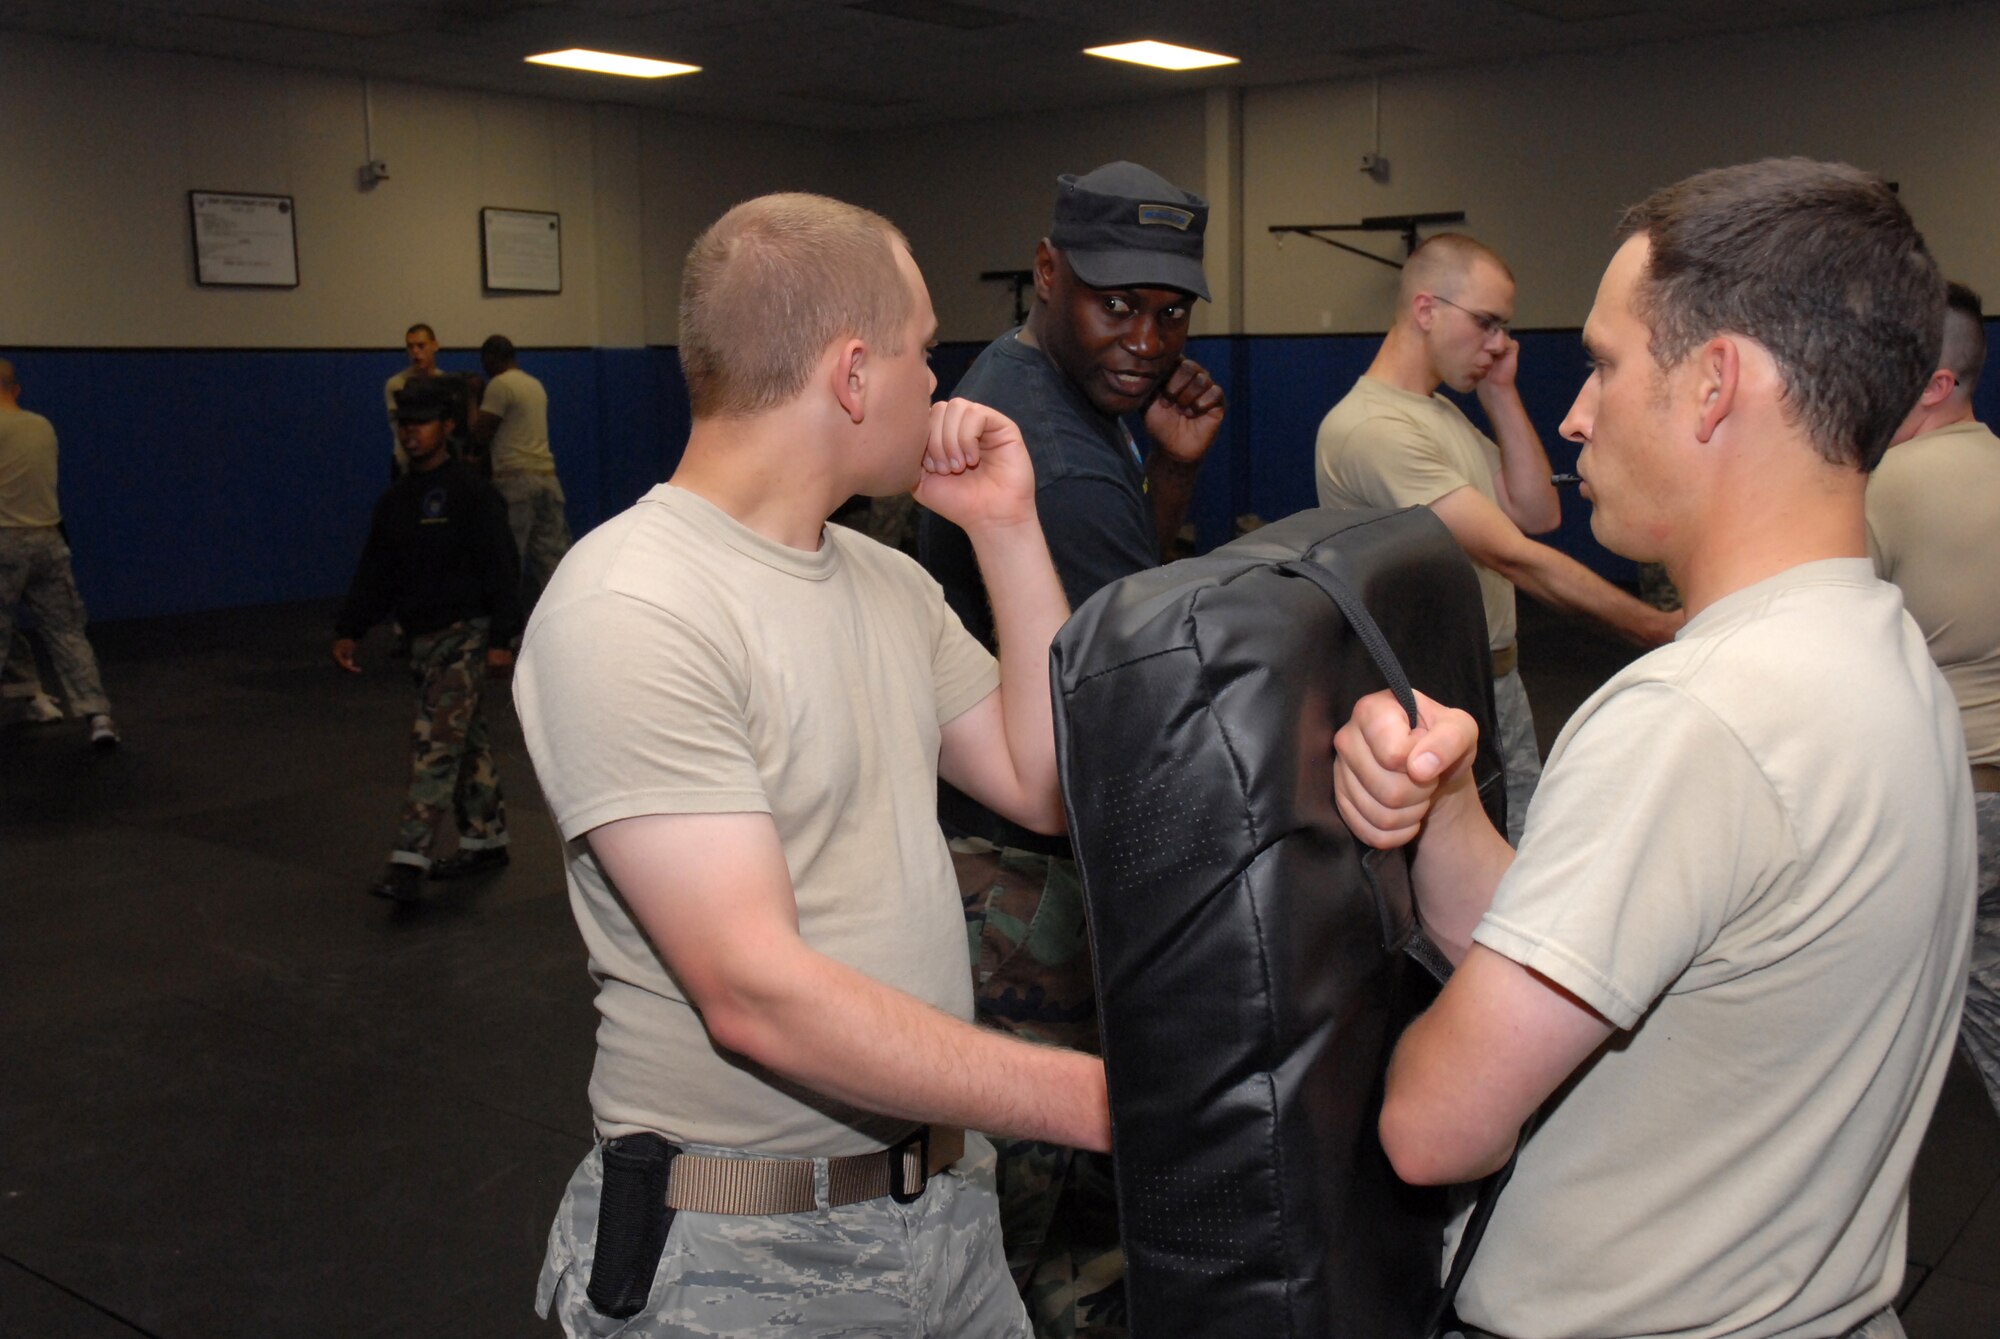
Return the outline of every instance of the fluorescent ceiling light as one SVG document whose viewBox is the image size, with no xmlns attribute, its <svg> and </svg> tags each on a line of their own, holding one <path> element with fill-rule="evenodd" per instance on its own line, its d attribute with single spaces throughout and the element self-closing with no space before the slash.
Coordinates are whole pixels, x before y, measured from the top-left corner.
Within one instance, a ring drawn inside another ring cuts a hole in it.
<svg viewBox="0 0 2000 1339">
<path fill-rule="evenodd" d="M 526 57 L 527 62 L 601 73 L 641 78 L 657 78 L 694 73 L 700 70 L 698 66 L 584 49 L 569 49 Z"/>
<path fill-rule="evenodd" d="M 1238 64 L 1238 58 L 1174 45 L 1152 40 L 1133 42 L 1085 49 L 1085 54 L 1170 70 L 1188 70 Z"/>
</svg>

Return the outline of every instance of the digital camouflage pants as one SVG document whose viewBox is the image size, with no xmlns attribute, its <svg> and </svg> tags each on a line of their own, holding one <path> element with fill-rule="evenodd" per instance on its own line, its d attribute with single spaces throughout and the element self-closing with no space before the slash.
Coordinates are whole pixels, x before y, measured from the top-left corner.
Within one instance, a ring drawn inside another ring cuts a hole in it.
<svg viewBox="0 0 2000 1339">
<path fill-rule="evenodd" d="M 966 1157 L 934 1177 L 911 1204 L 885 1197 L 838 1207 L 824 1207 L 829 1183 L 823 1162 L 815 1173 L 823 1207 L 790 1214 L 726 1215 L 679 1211 L 673 1217 L 640 1312 L 623 1320 L 601 1314 L 588 1297 L 604 1178 L 602 1147 L 592 1148 L 569 1182 L 550 1233 L 535 1304 L 540 1316 L 557 1318 L 570 1339 L 777 1339 L 884 1339 L 888 1336 L 934 1336 L 938 1339 L 1026 1339 L 1025 1317 L 1001 1261 L 991 1179 L 991 1156 L 977 1135 L 968 1134 Z M 717 1156 L 743 1155 L 707 1145 L 687 1145 L 689 1151 Z"/>
<path fill-rule="evenodd" d="M 461 849 L 474 850 L 507 845 L 504 798 L 490 748 L 482 707 L 488 638 L 484 620 L 457 623 L 411 640 L 410 667 L 419 697 L 411 735 L 411 782 L 391 861 L 428 868 L 435 834 L 448 813 L 455 818 Z"/>
<path fill-rule="evenodd" d="M 523 611 L 530 611 L 572 542 L 566 515 L 565 495 L 555 474 L 514 473 L 494 475 L 493 484 L 505 500 L 510 528 L 523 568 L 521 594 Z"/>
<path fill-rule="evenodd" d="M 1978 910 L 1960 1038 L 1961 1049 L 1980 1074 L 1996 1112 L 2000 1112 L 2000 794 L 1984 793 L 1975 795 L 1978 842 Z"/>
<path fill-rule="evenodd" d="M 0 654 L 11 654 L 16 606 L 32 610 L 72 714 L 82 717 L 110 711 L 94 652 L 85 634 L 87 615 L 73 576 L 70 551 L 57 527 L 0 527 Z"/>
<path fill-rule="evenodd" d="M 1541 763 L 1530 704 L 1518 670 L 1514 670 L 1494 681 L 1497 735 L 1507 796 L 1507 837 L 1510 844 L 1518 846 L 1526 822 L 1529 806 L 1541 776 Z"/>
<path fill-rule="evenodd" d="M 1073 861 L 962 838 L 952 843 L 973 964 L 978 1021 L 1028 1039 L 1098 1054 L 1101 1050 L 1081 885 Z M 1127 1332 L 1123 1257 L 1110 1157 L 1031 1140 L 995 1139 L 1001 1223 L 1008 1264 L 1039 1339 L 1121 1339 Z"/>
</svg>

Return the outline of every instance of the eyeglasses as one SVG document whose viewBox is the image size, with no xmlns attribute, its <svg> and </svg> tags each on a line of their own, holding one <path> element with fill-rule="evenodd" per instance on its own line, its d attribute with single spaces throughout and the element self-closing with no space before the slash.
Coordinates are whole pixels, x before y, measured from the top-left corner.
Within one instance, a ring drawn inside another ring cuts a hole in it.
<svg viewBox="0 0 2000 1339">
<path fill-rule="evenodd" d="M 1465 313 L 1485 336 L 1491 337 L 1497 334 L 1503 337 L 1510 337 L 1510 322 L 1493 314 L 1466 307 L 1440 295 L 1430 294 L 1435 300 Z"/>
</svg>

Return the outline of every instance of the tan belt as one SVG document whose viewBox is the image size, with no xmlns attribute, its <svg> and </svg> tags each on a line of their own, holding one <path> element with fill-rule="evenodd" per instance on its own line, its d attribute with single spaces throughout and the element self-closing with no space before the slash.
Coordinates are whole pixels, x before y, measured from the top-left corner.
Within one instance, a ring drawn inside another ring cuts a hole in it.
<svg viewBox="0 0 2000 1339">
<path fill-rule="evenodd" d="M 815 1158 L 733 1158 L 682 1152 L 672 1160 L 666 1199 L 670 1208 L 704 1213 L 755 1215 L 807 1212 L 819 1207 L 815 1187 Z M 922 1194 L 929 1178 L 957 1162 L 964 1154 L 965 1136 L 962 1127 L 923 1127 L 898 1144 L 880 1152 L 824 1159 L 828 1173 L 828 1206 L 839 1206 L 892 1196 L 907 1204 Z"/>
<path fill-rule="evenodd" d="M 1493 676 L 1496 680 L 1504 677 L 1516 669 L 1518 661 L 1518 642 L 1505 647 L 1492 651 Z"/>
<path fill-rule="evenodd" d="M 1972 789 L 1977 793 L 2000 793 L 2000 767 L 1992 764 L 1971 764 Z"/>
</svg>

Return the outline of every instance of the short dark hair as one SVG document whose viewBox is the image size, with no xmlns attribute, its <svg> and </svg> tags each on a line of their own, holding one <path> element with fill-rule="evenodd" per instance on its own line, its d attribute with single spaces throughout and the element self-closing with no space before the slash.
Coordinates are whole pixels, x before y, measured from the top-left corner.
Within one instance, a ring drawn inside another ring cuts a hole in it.
<svg viewBox="0 0 2000 1339">
<path fill-rule="evenodd" d="M 480 356 L 483 362 L 488 361 L 501 364 L 512 363 L 516 358 L 516 348 L 507 336 L 495 333 L 482 342 Z"/>
<path fill-rule="evenodd" d="M 1634 297 L 1634 310 L 1651 326 L 1651 353 L 1664 366 L 1674 366 L 1700 343 L 1726 331 L 1753 339 L 1770 351 L 1777 364 L 1788 409 L 1827 461 L 1872 471 L 1938 363 L 1945 299 L 1944 283 L 1922 237 L 1892 190 L 1880 179 L 1847 165 L 1786 157 L 1702 172 L 1660 191 L 1626 212 L 1619 236 L 1646 235 L 1652 251 Z"/>
<path fill-rule="evenodd" d="M 1953 372 L 1962 391 L 1968 395 L 1977 388 L 1987 353 L 1987 345 L 1982 302 L 1978 293 L 1961 283 L 1949 282 L 1946 288 L 1946 308 L 1938 366 Z"/>
<path fill-rule="evenodd" d="M 432 327 L 425 323 L 417 323 L 410 326 L 406 331 L 406 340 L 411 336 L 421 331 L 434 342 L 438 339 Z"/>
</svg>

